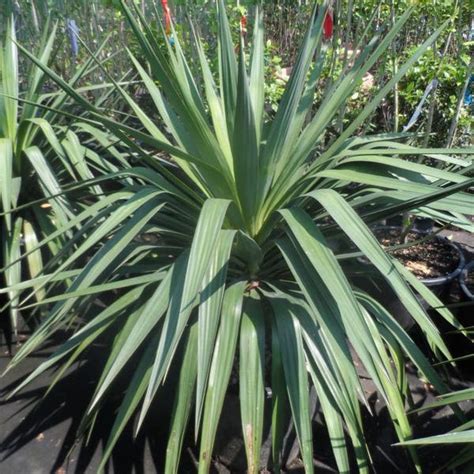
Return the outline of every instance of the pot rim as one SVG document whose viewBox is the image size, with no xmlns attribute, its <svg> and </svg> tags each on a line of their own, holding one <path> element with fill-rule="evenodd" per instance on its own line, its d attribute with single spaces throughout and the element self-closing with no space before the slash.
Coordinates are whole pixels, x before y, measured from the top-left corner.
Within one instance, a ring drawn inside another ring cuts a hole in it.
<svg viewBox="0 0 474 474">
<path fill-rule="evenodd" d="M 469 299 L 474 300 L 474 294 L 472 293 L 471 292 L 467 286 L 466 281 L 467 275 L 470 271 L 474 271 L 474 261 L 472 261 L 467 264 L 464 267 L 460 273 L 459 278 L 459 283 L 461 288 L 463 292 Z"/>
</svg>

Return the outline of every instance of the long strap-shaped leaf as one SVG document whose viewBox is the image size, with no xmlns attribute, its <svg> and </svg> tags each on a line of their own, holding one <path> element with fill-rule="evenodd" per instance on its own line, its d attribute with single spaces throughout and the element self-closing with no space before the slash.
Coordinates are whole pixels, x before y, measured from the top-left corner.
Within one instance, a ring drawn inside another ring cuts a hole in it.
<svg viewBox="0 0 474 474">
<path fill-rule="evenodd" d="M 383 386 L 382 380 L 377 369 L 377 361 L 375 348 L 369 339 L 369 332 L 357 304 L 350 285 L 332 252 L 328 248 L 323 235 L 314 224 L 308 214 L 299 209 L 289 209 L 280 211 L 288 225 L 294 237 L 295 244 L 304 250 L 307 258 L 311 263 L 315 272 L 319 274 L 321 280 L 331 296 L 339 314 L 339 318 L 352 344 L 364 363 L 367 369 L 375 378 L 375 382 L 381 390 Z"/>
<path fill-rule="evenodd" d="M 468 177 L 456 173 L 443 170 L 434 167 L 386 156 L 366 155 L 361 153 L 361 155 L 344 159 L 342 163 L 367 163 L 376 169 L 382 166 L 390 171 L 390 167 L 394 169 L 396 174 L 397 170 L 409 171 L 405 174 L 409 179 L 423 183 L 424 181 L 426 183 L 428 177 L 433 178 L 430 182 L 434 182 L 437 179 L 445 181 L 447 183 L 459 183 L 469 181 Z"/>
<path fill-rule="evenodd" d="M 45 28 L 40 47 L 40 59 L 43 63 L 48 64 L 51 56 L 56 38 L 56 34 L 58 23 L 54 24 L 52 29 L 49 31 L 49 20 L 45 26 Z M 37 100 L 41 92 L 41 88 L 45 79 L 43 71 L 38 68 L 34 68 L 29 78 L 28 89 L 26 95 L 27 99 L 32 100 Z M 34 117 L 37 111 L 33 105 L 22 107 L 21 115 L 19 121 L 20 125 L 29 118 Z M 28 133 L 24 143 L 29 144 L 35 134 L 35 130 L 31 130 L 29 135 Z M 20 143 L 19 147 L 22 149 L 23 147 Z"/>
<path fill-rule="evenodd" d="M 199 164 L 205 167 L 214 168 L 213 164 L 209 162 L 207 163 L 196 157 L 192 157 L 179 148 L 171 145 L 163 141 L 127 126 L 117 121 L 108 118 L 92 104 L 85 99 L 72 87 L 67 83 L 58 75 L 48 67 L 42 63 L 26 49 L 21 46 L 19 46 L 23 53 L 27 56 L 39 67 L 72 98 L 90 112 L 96 121 L 102 123 L 107 126 L 119 137 L 124 139 L 128 144 L 135 145 L 124 133 L 125 132 L 130 134 L 137 139 L 153 145 L 160 149 L 189 162 Z"/>
<path fill-rule="evenodd" d="M 428 49 L 436 40 L 449 23 L 447 21 L 437 29 L 423 44 L 419 46 L 415 52 L 398 70 L 393 76 L 380 90 L 370 102 L 366 105 L 361 113 L 350 124 L 328 149 L 324 153 L 317 161 L 314 167 L 323 165 L 326 161 L 331 159 L 332 155 L 336 152 L 346 139 L 350 137 L 380 103 L 387 94 Z"/>
<path fill-rule="evenodd" d="M 178 382 L 176 387 L 174 404 L 171 416 L 170 431 L 166 451 L 165 474 L 174 474 L 178 473 L 180 457 L 182 447 L 186 428 L 191 410 L 198 367 L 198 363 L 196 359 L 196 355 L 198 339 L 198 333 L 197 322 L 190 327 L 188 336 L 184 343 L 185 351 L 182 363 Z"/>
<path fill-rule="evenodd" d="M 325 336 L 324 332 L 316 325 L 307 308 L 302 302 L 292 299 L 293 307 L 302 327 L 304 341 L 307 348 L 305 352 L 310 373 L 315 385 L 316 390 L 319 396 L 325 399 L 321 404 L 326 417 L 332 417 L 332 426 L 328 429 L 340 434 L 340 424 L 339 417 L 342 416 L 352 440 L 358 464 L 361 472 L 367 471 L 369 456 L 367 447 L 364 439 L 360 409 L 360 404 L 357 398 L 357 394 L 351 386 L 348 379 L 344 378 L 334 362 L 332 353 L 327 348 L 331 343 Z M 336 436 L 332 443 L 335 456 L 339 458 L 338 465 L 346 466 L 345 453 L 345 439 Z M 331 419 L 326 422 L 331 424 Z"/>
<path fill-rule="evenodd" d="M 389 379 L 386 388 L 386 392 L 388 392 L 387 403 L 387 408 L 394 423 L 395 430 L 399 439 L 403 441 L 412 437 L 412 429 L 405 410 L 405 400 L 404 396 L 407 390 L 405 368 L 398 345 L 391 342 L 383 330 L 381 331 L 371 316 L 361 304 L 360 309 L 365 317 L 366 322 L 379 355 L 382 362 L 389 370 Z M 409 453 L 418 472 L 422 472 L 417 452 L 415 448 L 409 448 Z M 390 360 L 387 349 L 387 344 L 393 358 Z M 388 341 L 386 346 L 385 341 Z M 391 365 L 394 364 L 395 368 Z"/>
<path fill-rule="evenodd" d="M 365 222 L 375 222 L 379 221 L 383 218 L 394 216 L 406 211 L 411 210 L 434 203 L 443 198 L 454 194 L 458 191 L 465 189 L 474 183 L 474 179 L 465 183 L 455 184 L 442 188 L 407 199 L 406 193 L 395 191 L 390 192 L 386 191 L 374 193 L 373 195 L 366 198 L 370 201 L 374 198 L 385 200 L 391 204 L 380 209 L 380 207 L 373 210 L 364 211 L 361 215 Z M 364 204 L 364 197 L 357 200 L 357 203 Z"/>
<path fill-rule="evenodd" d="M 325 398 L 323 410 L 326 417 L 331 417 L 326 423 L 331 423 L 331 427 L 327 426 L 336 437 L 332 442 L 334 452 L 340 466 L 346 465 L 347 457 L 344 434 L 340 438 L 341 430 L 340 416 L 343 416 L 354 446 L 357 459 L 361 472 L 366 472 L 368 464 L 368 455 L 364 440 L 360 410 L 360 405 L 355 391 L 351 392 L 349 380 L 341 376 L 335 364 L 331 359 L 331 353 L 325 349 L 327 343 L 321 330 L 310 315 L 308 307 L 301 300 L 278 291 L 274 293 L 264 293 L 270 298 L 276 299 L 274 305 L 279 305 L 281 300 L 286 301 L 291 306 L 293 315 L 298 318 L 301 326 L 302 334 L 305 345 L 305 353 L 307 365 L 307 369 L 313 380 L 318 396 Z M 273 353 L 273 357 L 281 357 Z M 276 388 L 272 386 L 272 392 Z"/>
<path fill-rule="evenodd" d="M 347 338 L 340 321 L 340 317 L 337 312 L 331 296 L 328 293 L 319 275 L 312 270 L 310 262 L 304 259 L 297 249 L 286 240 L 281 240 L 277 244 L 284 257 L 287 264 L 294 276 L 314 316 L 323 332 L 327 347 L 327 351 L 331 353 L 333 364 L 340 376 L 346 382 L 341 386 L 346 391 L 349 399 L 353 399 L 357 394 L 361 400 L 365 401 L 365 396 L 356 373 L 347 342 Z"/>
<path fill-rule="evenodd" d="M 272 452 L 273 468 L 274 472 L 281 472 L 283 442 L 290 418 L 290 409 L 282 360 L 282 356 L 280 346 L 280 341 L 278 334 L 275 318 L 272 318 L 272 329 L 271 333 L 272 337 L 271 346 L 272 350 L 271 367 L 272 408 L 271 428 L 272 444 Z"/>
<path fill-rule="evenodd" d="M 143 190 L 135 195 L 130 201 L 129 205 L 124 205 L 113 219 L 111 218 L 101 227 L 105 228 L 110 225 L 109 230 L 100 229 L 106 235 L 127 217 L 127 210 L 134 213 L 127 223 L 91 258 L 84 269 L 74 281 L 69 290 L 73 291 L 88 287 L 94 283 L 99 277 L 103 277 L 106 272 L 110 272 L 112 264 L 122 255 L 133 238 L 142 230 L 144 225 L 165 205 L 161 202 L 161 192 Z M 64 302 L 59 302 L 53 309 L 50 315 L 40 326 L 32 337 L 27 341 L 16 355 L 14 361 L 17 362 L 25 357 L 42 342 L 52 328 L 57 326 L 73 307 L 78 298 L 72 298 Z M 56 273 L 64 268 L 64 264 L 60 266 Z"/>
<path fill-rule="evenodd" d="M 149 382 L 153 366 L 154 354 L 156 350 L 158 342 L 158 337 L 152 337 L 134 372 L 131 380 L 129 384 L 123 401 L 115 418 L 114 424 L 111 430 L 110 435 L 103 452 L 101 462 L 98 468 L 99 473 L 103 472 L 106 463 L 111 454 L 113 449 L 125 427 L 137 408 L 144 395 Z"/>
<path fill-rule="evenodd" d="M 310 474 L 314 472 L 313 465 L 313 449 L 312 422 L 309 407 L 309 389 L 300 323 L 293 313 L 290 306 L 283 300 L 274 301 L 270 300 L 274 314 L 280 345 L 281 355 L 290 405 L 303 458 L 305 472 Z"/>
<path fill-rule="evenodd" d="M 96 316 L 93 320 L 88 323 L 58 348 L 48 359 L 43 362 L 20 384 L 8 395 L 9 399 L 25 387 L 29 383 L 58 362 L 80 344 L 87 340 L 92 341 L 104 331 L 115 319 L 117 314 L 124 310 L 134 303 L 143 293 L 144 287 L 142 286 L 133 289 L 124 294 Z M 4 374 L 15 365 L 10 364 Z"/>
<path fill-rule="evenodd" d="M 318 56 L 313 67 L 313 69 L 310 73 L 307 85 L 299 103 L 297 113 L 293 119 L 295 123 L 294 129 L 300 131 L 313 106 L 315 91 L 324 67 L 325 63 L 327 47 L 323 46 L 317 51 Z M 267 203 L 274 201 L 274 196 L 278 195 L 278 189 L 282 187 L 284 188 L 288 181 L 298 169 L 300 162 L 294 159 L 293 149 L 292 152 L 288 154 L 286 159 L 280 159 L 277 165 L 275 175 L 273 179 L 272 188 L 269 193 Z"/>
<path fill-rule="evenodd" d="M 327 1 L 320 8 L 316 19 L 317 5 L 314 6 L 308 28 L 295 65 L 281 101 L 275 118 L 272 123 L 271 128 L 263 154 L 262 160 L 263 176 L 266 180 L 264 187 L 261 191 L 265 194 L 273 178 L 273 174 L 277 161 L 286 159 L 288 154 L 292 152 L 303 122 L 295 118 L 298 112 L 304 118 L 307 111 L 299 111 L 298 109 L 305 86 L 308 72 L 315 51 L 321 39 L 323 22 L 327 8 Z"/>
<path fill-rule="evenodd" d="M 311 122 L 305 129 L 301 135 L 295 153 L 295 161 L 301 163 L 306 159 L 311 151 L 314 147 L 322 132 L 328 125 L 341 106 L 345 102 L 359 82 L 366 73 L 384 53 L 399 32 L 410 16 L 412 9 L 407 9 L 376 48 L 366 60 L 373 42 L 365 46 L 362 53 L 350 71 L 335 84 L 327 94 L 323 102 Z"/>
<path fill-rule="evenodd" d="M 5 213 L 4 218 L 6 226 L 6 231 L 11 232 L 11 217 L 10 212 L 12 208 L 12 190 L 13 168 L 13 145 L 10 139 L 2 138 L 0 140 L 0 184 L 1 202 L 2 206 L 0 209 Z"/>
<path fill-rule="evenodd" d="M 37 103 L 36 107 L 50 111 L 55 114 L 70 118 L 75 121 L 79 119 L 94 126 L 101 124 L 105 125 L 121 140 L 133 150 L 139 154 L 150 167 L 147 171 L 155 174 L 157 179 L 165 189 L 173 190 L 179 194 L 183 191 L 187 194 L 196 195 L 198 202 L 202 198 L 183 181 L 179 179 L 158 161 L 152 157 L 133 140 L 134 137 L 137 141 L 156 147 L 161 150 L 161 146 L 164 142 L 157 140 L 152 136 L 141 131 L 136 128 L 130 127 L 121 122 L 116 121 L 109 119 L 98 109 L 93 108 L 90 112 L 91 117 L 95 117 L 97 119 L 88 118 L 83 116 L 79 117 L 62 109 L 56 109 L 52 107 Z M 197 160 L 185 158 L 186 154 L 178 148 L 174 147 L 175 153 L 171 153 L 174 157 L 179 156 L 185 161 L 195 162 Z M 73 89 L 67 91 L 68 96 L 72 94 L 72 98 L 84 105 L 80 95 Z M 100 177 L 95 179 L 95 183 L 109 179 L 106 177 Z M 60 86 L 62 80 L 59 76 L 54 76 L 56 81 Z M 75 187 L 83 187 L 92 183 L 81 183 Z M 86 109 L 89 110 L 94 105 L 86 103 Z M 24 103 L 29 103 L 27 100 L 18 98 L 16 99 Z M 122 171 L 117 174 L 126 174 L 128 171 Z M 153 172 L 152 169 L 158 169 L 160 173 Z M 43 67 L 48 70 L 46 66 Z"/>
<path fill-rule="evenodd" d="M 204 277 L 202 284 L 198 317 L 198 345 L 197 354 L 198 366 L 196 396 L 196 406 L 195 433 L 197 434 L 199 430 L 206 386 L 212 359 L 214 345 L 222 311 L 222 306 L 227 275 L 227 267 L 232 246 L 235 235 L 235 231 L 224 230 L 220 232 L 217 244 L 217 250 L 214 254 L 211 260 L 207 271 Z"/>
<path fill-rule="evenodd" d="M 202 188 L 206 181 L 212 180 L 216 189 L 222 188 L 221 192 L 216 190 L 216 194 L 224 196 L 229 194 L 229 188 L 231 188 L 231 169 L 223 154 L 217 145 L 215 137 L 211 133 L 207 125 L 203 125 L 199 131 L 189 130 L 188 122 L 184 121 L 167 104 L 160 91 L 152 79 L 131 53 L 129 54 L 141 76 L 161 116 L 182 148 L 200 157 L 206 157 L 200 161 L 203 164 L 207 161 L 211 163 L 210 157 L 214 157 L 210 170 L 207 165 L 199 167 L 199 173 L 197 173 L 189 163 L 184 160 L 177 158 L 180 165 Z M 157 127 L 152 124 L 151 129 L 149 123 L 148 128 L 149 133 L 161 140 L 168 141 Z M 219 170 L 220 177 L 220 181 L 216 181 L 212 170 Z M 146 127 L 146 118 L 141 113 L 141 119 Z M 207 178 L 203 181 L 200 174 Z M 223 175 L 226 180 L 221 180 Z"/>
<path fill-rule="evenodd" d="M 184 55 L 177 35 L 175 33 L 174 49 L 167 40 L 168 58 L 164 57 L 160 51 L 160 47 L 140 10 L 135 5 L 135 10 L 139 17 L 148 39 L 153 49 L 159 64 L 156 77 L 160 80 L 172 106 L 176 111 L 176 116 L 180 118 L 174 121 L 174 127 L 189 131 L 188 136 L 193 142 L 193 146 L 201 156 L 211 162 L 215 160 L 221 163 L 222 174 L 228 178 L 231 172 L 231 168 L 225 159 L 225 155 L 219 147 L 218 142 L 209 125 L 202 99 L 189 65 Z M 225 183 L 219 183 L 219 176 L 214 176 L 211 180 L 218 187 Z M 215 194 L 216 196 L 229 197 L 229 189 L 227 193 Z M 143 36 L 139 30 L 135 29 L 135 35 Z M 219 23 L 220 30 L 223 24 L 220 18 Z M 129 21 L 134 22 L 133 18 L 129 17 Z M 150 65 L 154 65 L 153 58 Z M 235 55 L 233 59 L 235 64 Z M 183 122 L 182 126 L 179 121 Z"/>
<path fill-rule="evenodd" d="M 431 403 L 422 407 L 415 411 L 420 411 L 429 410 L 436 407 L 445 406 L 449 404 L 462 402 L 463 401 L 474 400 L 474 388 L 468 388 L 464 389 L 446 393 L 439 396 L 437 401 Z M 474 423 L 474 419 L 467 423 L 470 424 Z M 459 428 L 456 428 L 456 431 L 459 431 Z"/>
<path fill-rule="evenodd" d="M 31 221 L 24 220 L 23 227 L 23 233 L 26 251 L 28 252 L 28 256 L 26 258 L 30 278 L 33 279 L 43 271 L 43 258 L 41 252 L 38 248 L 38 235 L 36 230 Z M 40 289 L 36 289 L 36 298 L 40 303 L 45 297 L 45 292 Z"/>
<path fill-rule="evenodd" d="M 255 217 L 257 213 L 257 205 L 261 179 L 259 161 L 256 125 L 254 112 L 250 93 L 243 49 L 243 39 L 241 40 L 238 79 L 237 100 L 234 123 L 235 127 L 232 139 L 233 165 L 236 186 L 239 197 L 243 215 L 247 227 L 247 231 L 253 236 L 256 232 L 255 223 Z"/>
<path fill-rule="evenodd" d="M 397 269 L 400 273 L 419 295 L 449 323 L 455 328 L 466 335 L 468 334 L 459 321 L 450 310 L 425 284 L 420 281 L 407 269 L 399 262 L 394 262 Z"/>
<path fill-rule="evenodd" d="M 420 195 L 427 195 L 433 192 L 434 186 L 429 184 L 422 184 L 391 177 L 387 170 L 383 167 L 378 170 L 373 166 L 353 163 L 343 165 L 339 168 L 318 172 L 316 176 L 336 179 L 341 186 L 343 182 L 359 183 L 382 188 L 404 191 L 407 198 L 416 197 Z M 452 210 L 469 215 L 474 204 L 474 197 L 466 193 L 459 192 L 434 201 L 429 206 L 434 208 L 448 211 Z M 461 189 L 468 187 L 471 180 L 467 180 L 462 183 Z"/>
<path fill-rule="evenodd" d="M 129 198 L 134 194 L 131 192 L 120 192 L 104 197 L 87 208 L 82 212 L 78 213 L 75 217 L 67 222 L 64 226 L 60 226 L 50 233 L 42 240 L 38 244 L 37 249 L 38 249 L 50 243 L 59 237 L 67 233 L 72 229 L 81 227 L 81 223 L 98 214 L 104 209 L 111 207 L 113 208 L 115 203 L 123 199 Z M 25 251 L 22 256 L 28 256 L 32 251 Z M 6 264 L 0 271 L 4 271 L 8 268 Z M 48 277 L 44 276 L 43 279 Z M 11 264 L 16 262 L 10 262 Z"/>
<path fill-rule="evenodd" d="M 162 277 L 166 275 L 166 271 L 159 271 L 158 274 L 148 274 L 146 273 L 140 276 L 118 280 L 112 282 L 95 285 L 77 291 L 73 291 L 42 299 L 41 302 L 42 305 L 77 297 L 93 295 L 110 291 L 153 282 L 159 281 Z M 63 272 L 52 281 L 64 281 L 69 278 L 77 276 L 82 270 L 82 269 L 67 272 Z M 23 283 L 12 288 L 14 289 L 27 288 L 33 286 L 41 281 L 46 277 L 40 277 Z M 28 309 L 39 305 L 37 303 L 25 306 L 22 305 L 22 309 Z"/>
<path fill-rule="evenodd" d="M 310 374 L 317 393 L 328 432 L 334 455 L 340 473 L 350 473 L 350 464 L 345 439 L 345 435 L 343 427 L 342 418 L 328 396 L 322 385 L 321 380 L 313 369 L 309 365 L 309 372 Z"/>
<path fill-rule="evenodd" d="M 393 382 L 393 373 L 381 338 L 371 320 L 366 319 L 357 302 L 350 285 L 332 252 L 328 248 L 323 236 L 311 219 L 309 215 L 298 209 L 280 211 L 294 236 L 295 244 L 300 246 L 304 251 L 314 270 L 319 274 L 320 278 L 337 308 L 340 320 L 349 339 L 364 365 L 377 386 L 382 396 L 386 399 L 390 411 L 397 421 L 396 425 L 400 427 L 399 434 L 401 439 L 406 439 L 411 433 L 400 394 Z"/>
<path fill-rule="evenodd" d="M 249 474 L 258 474 L 260 470 L 260 451 L 262 440 L 264 413 L 265 328 L 264 315 L 258 294 L 252 292 L 250 297 L 245 299 L 240 334 L 239 382 L 241 415 L 243 434 Z"/>
<path fill-rule="evenodd" d="M 331 216 L 352 241 L 364 254 L 387 280 L 406 308 L 423 330 L 431 342 L 450 359 L 450 354 L 437 329 L 422 308 L 402 276 L 400 274 L 391 258 L 383 250 L 373 234 L 347 202 L 336 192 L 332 190 L 319 190 L 308 194 L 321 203 Z"/>
<path fill-rule="evenodd" d="M 2 251 L 4 255 L 9 268 L 5 270 L 5 281 L 9 288 L 18 284 L 21 280 L 22 263 L 20 259 L 21 253 L 20 245 L 21 239 L 21 233 L 23 224 L 23 220 L 21 217 L 17 217 L 12 223 L 12 228 L 10 232 L 6 231 L 4 226 L 0 227 L 2 233 L 5 232 L 5 237 L 1 244 L 3 247 Z M 10 303 L 9 312 L 10 310 L 11 325 L 13 333 L 17 336 L 18 326 L 18 321 L 19 311 L 18 307 L 19 303 L 19 292 L 14 290 L 9 290 L 8 293 Z"/>
<path fill-rule="evenodd" d="M 225 112 L 223 102 L 219 94 L 207 59 L 204 52 L 204 48 L 201 40 L 193 30 L 194 42 L 199 58 L 200 64 L 207 102 L 211 116 L 215 135 L 223 154 L 231 169 L 232 155 L 230 139 L 225 117 Z"/>
<path fill-rule="evenodd" d="M 11 16 L 8 20 L 5 45 L 0 45 L 0 70 L 2 74 L 0 79 L 2 92 L 11 98 L 3 97 L 0 101 L 0 128 L 3 137 L 9 138 L 13 143 L 16 138 L 18 114 L 18 102 L 10 97 L 17 97 L 19 88 L 18 59 L 18 49 L 16 43 L 16 34 L 13 19 Z M 19 163 L 17 162 L 14 167 L 19 171 Z"/>
<path fill-rule="evenodd" d="M 184 273 L 187 261 L 186 256 L 180 256 L 167 273 L 165 277 L 144 305 L 132 315 L 128 318 L 121 331 L 122 337 L 114 342 L 113 349 L 103 370 L 101 378 L 98 384 L 88 411 L 91 412 L 101 399 L 104 393 L 113 382 L 126 364 L 148 336 L 153 331 L 165 312 L 169 304 L 171 289 L 171 283 L 174 279 L 176 274 Z"/>
<path fill-rule="evenodd" d="M 217 4 L 218 26 L 218 51 L 221 97 L 223 98 L 224 108 L 229 137 L 234 134 L 234 118 L 236 105 L 237 83 L 237 64 L 234 51 L 234 47 L 225 8 L 225 4 L 223 0 L 218 0 Z"/>
<path fill-rule="evenodd" d="M 466 430 L 467 431 L 448 433 L 446 434 L 417 439 L 403 442 L 398 444 L 403 446 L 418 445 L 442 444 L 463 443 L 467 443 L 474 444 L 474 429 Z"/>
<path fill-rule="evenodd" d="M 60 185 L 54 172 L 49 165 L 43 154 L 39 148 L 35 146 L 23 150 L 25 154 L 36 173 L 39 179 L 39 183 L 42 188 L 45 195 L 58 195 L 62 193 Z M 63 195 L 58 198 L 49 200 L 49 202 L 53 208 L 57 220 L 59 225 L 65 224 L 68 220 L 74 216 L 71 205 Z"/>
<path fill-rule="evenodd" d="M 193 149 L 194 143 L 187 127 L 183 126 L 183 121 L 167 104 L 159 88 L 131 52 L 128 53 L 140 75 L 152 99 L 162 118 L 169 128 L 175 139 L 182 148 Z M 182 160 L 178 159 L 178 163 L 185 172 L 192 176 L 193 181 L 197 182 L 202 188 L 203 184 L 199 174 L 194 170 L 192 165 Z M 167 140 L 164 134 L 162 139 Z M 158 132 L 161 136 L 161 131 L 157 129 Z"/>
<path fill-rule="evenodd" d="M 405 143 L 400 143 L 393 141 L 386 140 L 382 138 L 372 143 L 370 142 L 355 149 L 353 141 L 347 148 L 342 149 L 339 154 L 334 156 L 335 161 L 337 159 L 362 155 L 421 155 L 425 157 L 452 164 L 465 168 L 472 164 L 472 159 L 456 157 L 452 155 L 472 155 L 474 151 L 473 147 L 455 148 L 422 148 L 409 145 Z"/>
<path fill-rule="evenodd" d="M 201 434 L 198 474 L 207 474 L 209 471 L 214 443 L 218 424 L 234 361 L 239 331 L 244 293 L 247 282 L 242 281 L 233 284 L 227 289 L 224 298 L 220 328 L 216 342 L 207 389 Z"/>
<path fill-rule="evenodd" d="M 255 7 L 254 28 L 252 42 L 252 48 L 250 62 L 250 71 L 249 84 L 250 92 L 255 118 L 255 124 L 258 144 L 261 140 L 261 131 L 263 123 L 264 113 L 264 95 L 265 77 L 264 60 L 265 56 L 264 51 L 264 37 L 263 14 L 261 9 L 258 5 Z"/>
<path fill-rule="evenodd" d="M 448 390 L 446 386 L 424 355 L 410 337 L 394 318 L 388 312 L 381 303 L 364 293 L 358 292 L 356 294 L 357 298 L 371 314 L 375 316 L 379 322 L 385 326 L 393 335 L 405 352 L 411 359 L 425 377 L 432 383 L 436 390 L 442 393 Z"/>
<path fill-rule="evenodd" d="M 176 278 L 172 283 L 173 289 L 168 310 L 162 331 L 150 382 L 141 411 L 139 422 L 140 426 L 155 394 L 165 375 L 187 322 L 196 303 L 196 299 L 209 261 L 216 250 L 216 244 L 230 201 L 217 199 L 208 199 L 202 209 L 194 235 L 185 274 Z"/>
</svg>

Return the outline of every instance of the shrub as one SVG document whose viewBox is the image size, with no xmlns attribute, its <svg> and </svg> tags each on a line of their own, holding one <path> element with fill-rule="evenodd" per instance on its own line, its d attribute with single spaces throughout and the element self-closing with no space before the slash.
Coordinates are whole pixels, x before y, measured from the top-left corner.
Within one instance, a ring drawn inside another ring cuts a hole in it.
<svg viewBox="0 0 474 474">
<path fill-rule="evenodd" d="M 200 445 L 199 472 L 208 472 L 216 433 L 231 372 L 238 359 L 241 418 L 249 472 L 258 472 L 264 419 L 264 386 L 271 386 L 273 468 L 278 472 L 286 412 L 291 412 L 306 472 L 313 472 L 313 447 L 308 388 L 314 386 L 320 401 L 339 471 L 350 471 L 349 443 L 353 446 L 358 468 L 367 473 L 371 461 L 362 423 L 362 406 L 367 404 L 351 355 L 353 347 L 387 405 L 396 433 L 402 442 L 413 436 L 406 410 L 405 360 L 410 359 L 439 393 L 448 389 L 429 361 L 381 302 L 355 286 L 350 260 L 359 268 L 357 257 L 365 256 L 374 271 L 384 278 L 421 329 L 438 359 L 451 358 L 438 330 L 415 296 L 417 292 L 456 328 L 460 326 L 448 309 L 424 286 L 382 249 L 370 229 L 370 224 L 405 211 L 433 211 L 440 219 L 453 220 L 472 210 L 473 196 L 463 192 L 473 181 L 456 171 L 471 165 L 463 150 L 419 149 L 410 144 L 411 134 L 358 135 L 361 126 L 392 88 L 440 35 L 442 27 L 430 36 L 339 135 L 326 141 L 326 132 L 363 77 L 387 49 L 411 14 L 409 8 L 385 36 L 372 39 L 353 63 L 326 89 L 318 110 L 311 111 L 327 47 L 320 33 L 327 5 L 315 7 L 295 65 L 276 113 L 268 116 L 265 111 L 264 82 L 264 36 L 261 13 L 256 13 L 251 52 L 247 57 L 244 37 L 235 48 L 222 1 L 218 2 L 218 83 L 213 77 L 199 37 L 195 38 L 196 58 L 202 73 L 198 80 L 175 35 L 174 46 L 155 37 L 139 9 L 122 2 L 123 10 L 147 64 L 129 55 L 165 127 L 159 128 L 119 83 L 114 85 L 141 127 L 125 125 L 91 103 L 26 49 L 22 51 L 88 113 L 90 122 L 100 123 L 133 150 L 137 164 L 106 175 L 122 187 L 85 206 L 77 221 L 83 223 L 78 246 L 40 284 L 47 289 L 57 278 L 76 272 L 68 291 L 45 300 L 54 304 L 44 321 L 11 362 L 13 367 L 60 329 L 82 322 L 69 339 L 17 388 L 15 392 L 52 366 L 66 367 L 82 356 L 107 329 L 113 332 L 103 370 L 81 428 L 91 427 L 103 401 L 110 395 L 131 358 L 137 362 L 125 391 L 103 459 L 103 467 L 121 432 L 138 408 L 138 431 L 171 366 L 179 371 L 169 433 L 165 472 L 177 472 L 184 435 L 192 413 Z M 97 296 L 119 290 L 118 296 L 99 313 L 86 313 Z M 434 162 L 452 164 L 450 172 L 430 164 Z M 419 465 L 415 449 L 409 448 L 414 463 Z M 144 236 L 155 236 L 152 244 Z"/>
</svg>

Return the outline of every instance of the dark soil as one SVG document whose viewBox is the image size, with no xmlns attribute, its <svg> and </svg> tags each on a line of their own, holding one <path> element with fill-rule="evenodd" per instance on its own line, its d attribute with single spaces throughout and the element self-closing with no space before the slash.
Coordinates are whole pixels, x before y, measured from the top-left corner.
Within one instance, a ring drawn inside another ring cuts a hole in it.
<svg viewBox="0 0 474 474">
<path fill-rule="evenodd" d="M 404 248 L 388 251 L 395 257 L 409 270 L 416 276 L 421 279 L 436 278 L 446 276 L 455 271 L 459 263 L 459 255 L 456 249 L 452 245 L 436 237 Z M 375 232 L 378 239 L 384 247 L 391 247 L 400 245 L 400 229 L 377 229 Z M 407 236 L 405 243 L 414 242 L 424 237 L 420 233 L 410 232 Z"/>
<path fill-rule="evenodd" d="M 464 282 L 466 286 L 471 294 L 474 294 L 474 268 L 472 268 L 467 274 L 464 280 Z"/>
</svg>

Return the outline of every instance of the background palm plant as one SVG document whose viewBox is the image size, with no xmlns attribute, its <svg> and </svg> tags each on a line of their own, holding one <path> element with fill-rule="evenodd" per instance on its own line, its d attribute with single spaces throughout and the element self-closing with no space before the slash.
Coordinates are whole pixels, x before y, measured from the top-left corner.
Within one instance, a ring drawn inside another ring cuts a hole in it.
<svg viewBox="0 0 474 474">
<path fill-rule="evenodd" d="M 272 466 L 278 472 L 286 414 L 291 411 L 306 471 L 313 472 L 309 387 L 314 386 L 324 414 L 338 468 L 342 472 L 350 471 L 349 441 L 352 445 L 359 470 L 367 473 L 371 462 L 362 424 L 362 405 L 368 406 L 350 353 L 353 347 L 386 403 L 399 439 L 406 442 L 413 434 L 404 408 L 407 397 L 405 362 L 408 357 L 440 393 L 448 388 L 406 332 L 381 303 L 357 287 L 347 262 L 361 255 L 385 279 L 421 329 L 438 359 L 451 357 L 434 323 L 414 296 L 416 291 L 457 329 L 461 327 L 439 300 L 381 248 L 367 225 L 403 211 L 435 213 L 441 219 L 464 223 L 473 203 L 473 196 L 461 191 L 473 183 L 465 174 L 473 165 L 462 156 L 467 150 L 421 149 L 408 142 L 414 137 L 405 133 L 358 137 L 356 132 L 402 76 L 434 42 L 443 29 L 437 30 L 378 92 L 341 134 L 328 143 L 325 133 L 366 72 L 383 55 L 410 15 L 409 9 L 384 36 L 370 39 L 352 64 L 326 90 L 320 107 L 313 112 L 313 98 L 324 63 L 326 47 L 320 35 L 327 4 L 314 10 L 293 71 L 275 116 L 265 113 L 262 15 L 256 10 L 250 56 L 243 35 L 235 49 L 222 0 L 218 4 L 218 81 L 213 76 L 199 38 L 195 37 L 196 58 L 188 62 L 175 35 L 174 45 L 158 41 L 139 10 L 122 1 L 122 9 L 147 61 L 145 65 L 129 54 L 161 120 L 154 121 L 122 86 L 109 78 L 141 126 L 136 128 L 115 120 L 46 66 L 45 60 L 22 51 L 89 114 L 82 122 L 103 126 L 131 148 L 140 166 L 128 166 L 84 183 L 88 187 L 109 178 L 122 186 L 91 203 L 57 231 L 58 235 L 82 224 L 76 247 L 50 272 L 28 283 L 47 290 L 60 278 L 73 278 L 66 292 L 47 296 L 42 304 L 53 304 L 48 316 L 11 362 L 12 368 L 59 329 L 81 323 L 67 341 L 17 388 L 15 392 L 47 369 L 58 365 L 60 375 L 109 328 L 115 333 L 103 371 L 81 427 L 89 428 L 133 355 L 139 359 L 128 384 L 103 459 L 102 467 L 126 424 L 139 407 L 138 431 L 172 365 L 180 369 L 167 449 L 165 472 L 177 472 L 184 435 L 194 405 L 194 427 L 200 443 L 199 472 L 208 472 L 219 419 L 232 369 L 238 359 L 241 415 L 249 472 L 258 472 L 264 422 L 264 386 L 272 386 Z M 84 314 L 98 295 L 119 290 L 117 297 L 104 310 Z M 154 156 L 156 149 L 170 154 L 171 162 Z M 409 449 L 417 469 L 421 469 L 414 448 Z M 447 165 L 442 169 L 430 165 L 435 161 Z M 271 353 L 270 368 L 265 363 L 267 353 Z M 142 237 L 157 236 L 153 244 Z"/>
</svg>

